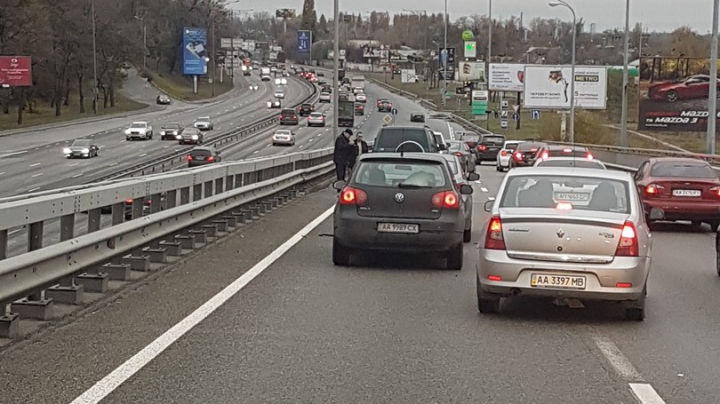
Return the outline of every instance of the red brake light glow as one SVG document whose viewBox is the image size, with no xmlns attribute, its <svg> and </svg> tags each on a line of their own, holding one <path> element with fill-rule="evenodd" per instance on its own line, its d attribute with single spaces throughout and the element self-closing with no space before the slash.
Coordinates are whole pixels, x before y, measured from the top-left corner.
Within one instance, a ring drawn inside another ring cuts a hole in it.
<svg viewBox="0 0 720 404">
<path fill-rule="evenodd" d="M 518 160 L 522 160 L 522 156 L 523 157 L 521 152 L 516 152 L 514 155 L 515 159 Z"/>
<path fill-rule="evenodd" d="M 455 152 L 454 154 L 456 155 L 454 156 L 461 157 L 464 155 L 460 152 Z"/>
<path fill-rule="evenodd" d="M 501 152 L 501 156 L 503 156 L 503 157 L 507 156 L 508 152 L 507 154 L 507 150 L 502 150 Z"/>
<path fill-rule="evenodd" d="M 208 158 L 207 156 L 207 161 L 211 162 L 214 161 L 214 157 L 213 156 L 209 156 Z"/>
<path fill-rule="evenodd" d="M 192 161 L 193 157 L 192 159 L 192 155 L 187 155 L 187 161 Z"/>
<path fill-rule="evenodd" d="M 434 207 L 440 208 L 444 208 L 455 209 L 459 208 L 459 199 L 457 194 L 453 191 L 445 191 L 434 194 L 432 198 L 432 203 Z"/>
<path fill-rule="evenodd" d="M 573 151 L 574 150 L 570 148 L 566 148 L 561 152 L 566 153 L 572 153 Z"/>
<path fill-rule="evenodd" d="M 499 216 L 493 216 L 490 220 L 486 236 L 484 248 L 487 249 L 501 250 L 505 250 L 506 248 L 504 241 L 502 229 L 502 224 L 501 220 Z"/>
<path fill-rule="evenodd" d="M 126 199 L 125 202 L 127 204 L 131 204 L 133 203 L 133 199 Z"/>
<path fill-rule="evenodd" d="M 544 160 L 548 159 L 549 155 L 549 153 L 547 152 L 543 152 L 541 156 L 541 159 Z"/>
<path fill-rule="evenodd" d="M 488 280 L 493 281 L 502 281 L 502 277 L 497 275 L 488 275 L 487 278 Z"/>
<path fill-rule="evenodd" d="M 350 187 L 346 187 L 341 194 L 340 201 L 341 205 L 363 205 L 367 200 L 367 193 L 362 190 L 356 188 Z"/>
<path fill-rule="evenodd" d="M 558 202 L 555 209 L 560 210 L 568 211 L 573 209 L 573 207 L 571 203 L 569 202 Z"/>
<path fill-rule="evenodd" d="M 639 253 L 639 250 L 637 234 L 634 224 L 631 222 L 625 222 L 621 232 L 621 236 L 616 252 L 615 256 L 626 256 L 637 257 Z"/>
<path fill-rule="evenodd" d="M 586 156 L 587 159 L 589 160 L 593 160 L 594 158 L 594 157 L 589 151 Z"/>
<path fill-rule="evenodd" d="M 659 193 L 659 191 L 664 189 L 664 187 L 660 185 L 654 184 L 649 184 L 645 189 L 645 193 L 648 195 L 655 195 Z"/>
<path fill-rule="evenodd" d="M 720 197 L 720 187 L 714 187 L 710 189 L 710 190 L 714 196 L 719 197 Z"/>
<path fill-rule="evenodd" d="M 480 145 L 476 148 L 480 151 L 484 151 L 488 148 L 484 145 Z"/>
<path fill-rule="evenodd" d="M 632 288 L 632 283 L 617 283 L 616 286 L 618 288 Z"/>
</svg>

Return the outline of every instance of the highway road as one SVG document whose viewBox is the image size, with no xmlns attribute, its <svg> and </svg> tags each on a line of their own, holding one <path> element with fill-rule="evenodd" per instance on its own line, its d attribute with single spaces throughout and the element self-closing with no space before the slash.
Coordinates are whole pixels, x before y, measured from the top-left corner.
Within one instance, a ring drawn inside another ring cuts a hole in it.
<svg viewBox="0 0 720 404">
<path fill-rule="evenodd" d="M 523 299 L 504 303 L 502 315 L 490 316 L 477 313 L 475 291 L 476 248 L 467 244 L 463 271 L 438 270 L 442 263 L 420 256 L 376 255 L 347 269 L 331 265 L 332 218 L 327 215 L 335 200 L 334 192 L 326 189 L 312 194 L 255 222 L 219 243 L 189 256 L 169 270 L 102 301 L 84 315 L 0 352 L 0 403 L 54 404 L 113 403 L 433 403 L 717 404 L 719 395 L 720 321 L 712 308 L 720 306 L 720 282 L 715 272 L 714 236 L 705 229 L 678 224 L 661 226 L 654 233 L 654 259 L 650 280 L 645 323 L 623 322 L 619 308 L 597 303 L 578 310 L 556 306 L 545 300 Z M 487 164 L 478 168 L 482 180 L 474 185 L 474 244 L 481 240 L 480 224 L 486 217 L 481 204 L 496 193 L 503 175 Z M 299 129 L 303 140 L 295 148 L 315 147 L 333 138 L 320 129 Z M 237 153 L 237 158 L 276 151 L 260 142 Z M 369 115 L 361 127 L 371 139 L 381 114 Z M 404 108 L 414 108 L 411 101 L 399 100 L 399 123 L 405 123 Z M 372 89 L 372 97 L 385 90 Z"/>
<path fill-rule="evenodd" d="M 159 132 L 162 125 L 169 122 L 179 122 L 189 127 L 198 116 L 211 116 L 215 125 L 215 130 L 206 134 L 206 141 L 226 131 L 272 115 L 276 111 L 271 111 L 263 104 L 272 98 L 276 88 L 283 87 L 286 92 L 285 104 L 298 102 L 310 94 L 309 87 L 298 79 L 292 78 L 286 86 L 278 86 L 271 82 L 261 82 L 258 76 L 244 77 L 236 74 L 236 82 L 246 82 L 244 93 L 240 88 L 222 99 L 206 104 L 189 106 L 178 102 L 164 111 L 126 118 L 119 118 L 101 122 L 80 124 L 51 130 L 41 130 L 36 133 L 15 135 L 2 138 L 3 149 L 0 153 L 0 197 L 87 183 L 94 179 L 177 150 L 189 150 L 192 146 L 179 146 L 176 141 L 161 141 Z M 93 138 L 100 147 L 99 156 L 91 159 L 66 159 L 62 154 L 62 149 L 73 139 L 82 137 Z M 148 120 L 154 127 L 154 138 L 149 141 L 126 141 L 123 131 L 131 121 Z M 247 84 L 260 86 L 257 91 L 248 91 Z M 156 90 L 143 89 L 137 91 L 151 91 L 156 94 Z"/>
</svg>

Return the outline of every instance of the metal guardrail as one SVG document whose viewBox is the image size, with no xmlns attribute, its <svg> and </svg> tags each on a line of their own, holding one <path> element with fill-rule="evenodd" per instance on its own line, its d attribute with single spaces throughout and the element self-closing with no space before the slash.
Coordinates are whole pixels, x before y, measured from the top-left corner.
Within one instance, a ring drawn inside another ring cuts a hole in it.
<svg viewBox="0 0 720 404">
<path fill-rule="evenodd" d="M 232 163 L 221 163 L 201 168 L 180 170 L 169 173 L 119 181 L 22 200 L 0 203 L 0 307 L 4 307 L 17 299 L 36 294 L 58 283 L 62 280 L 82 273 L 92 266 L 99 265 L 180 231 L 205 222 L 224 213 L 300 184 L 325 175 L 332 171 L 332 148 Z M 13 228 L 28 228 L 28 253 L 6 258 L 8 234 Z M 44 222 L 60 221 L 60 242 L 47 246 L 42 246 Z M 74 236 L 75 216 L 85 212 L 88 216 L 88 233 L 78 237 Z M 112 206 L 112 221 L 108 227 L 101 228 L 101 209 Z M 132 219 L 125 221 L 127 199 L 132 199 Z M 142 215 L 147 200 L 151 201 L 149 214 Z"/>
</svg>

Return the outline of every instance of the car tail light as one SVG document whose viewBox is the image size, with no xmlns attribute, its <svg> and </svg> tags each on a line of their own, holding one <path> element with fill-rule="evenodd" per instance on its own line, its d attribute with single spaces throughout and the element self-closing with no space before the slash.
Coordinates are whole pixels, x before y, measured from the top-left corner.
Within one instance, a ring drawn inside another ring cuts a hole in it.
<svg viewBox="0 0 720 404">
<path fill-rule="evenodd" d="M 364 191 L 356 188 L 350 187 L 346 187 L 341 194 L 340 201 L 341 205 L 363 205 L 367 200 L 367 193 Z"/>
<path fill-rule="evenodd" d="M 587 159 L 589 160 L 593 160 L 594 158 L 594 157 L 589 151 L 586 156 Z"/>
<path fill-rule="evenodd" d="M 523 159 L 523 156 L 521 152 L 516 152 L 514 155 L 515 159 L 518 160 L 518 161 Z"/>
<path fill-rule="evenodd" d="M 620 240 L 616 252 L 615 256 L 624 256 L 637 257 L 639 252 L 637 233 L 634 224 L 631 222 L 625 222 L 622 229 L 621 234 Z"/>
<path fill-rule="evenodd" d="M 192 161 L 193 158 L 192 155 L 187 155 L 187 161 Z"/>
<path fill-rule="evenodd" d="M 459 157 L 463 157 L 463 154 L 460 152 L 455 152 L 455 154 L 454 152 L 455 156 Z"/>
<path fill-rule="evenodd" d="M 209 162 L 210 162 L 214 161 L 214 157 L 212 156 L 210 156 L 205 159 Z"/>
<path fill-rule="evenodd" d="M 502 281 L 502 277 L 498 275 L 488 275 L 487 278 L 488 280 L 493 281 Z"/>
<path fill-rule="evenodd" d="M 656 184 L 650 184 L 646 186 L 645 190 L 645 194 L 648 195 L 655 195 L 659 194 L 661 190 L 664 190 L 664 187 L 660 185 Z"/>
<path fill-rule="evenodd" d="M 133 203 L 133 199 L 126 199 L 125 202 L 127 204 L 131 204 Z"/>
<path fill-rule="evenodd" d="M 710 188 L 711 193 L 712 191 L 713 196 L 720 197 L 720 187 L 712 187 L 714 188 Z"/>
<path fill-rule="evenodd" d="M 566 154 L 574 152 L 572 151 L 574 150 L 570 148 L 566 148 L 561 151 Z"/>
<path fill-rule="evenodd" d="M 573 209 L 573 207 L 571 203 L 569 202 L 558 202 L 556 206 L 556 209 L 559 210 L 568 211 Z"/>
<path fill-rule="evenodd" d="M 632 288 L 632 283 L 616 283 L 616 287 L 619 288 Z"/>
<path fill-rule="evenodd" d="M 459 208 L 459 199 L 457 194 L 453 191 L 443 191 L 445 192 L 436 193 L 432 198 L 432 203 L 434 207 L 440 208 L 444 208 L 455 209 Z"/>
<path fill-rule="evenodd" d="M 503 236 L 502 225 L 501 220 L 499 216 L 493 216 L 490 220 L 486 236 L 484 247 L 486 249 L 505 250 L 506 248 Z"/>
<path fill-rule="evenodd" d="M 502 150 L 501 152 L 501 156 L 506 157 L 508 153 L 507 152 L 506 150 Z"/>
<path fill-rule="evenodd" d="M 548 159 L 549 155 L 549 153 L 547 152 L 543 152 L 541 156 L 541 160 L 545 160 Z"/>
<path fill-rule="evenodd" d="M 476 148 L 480 151 L 485 151 L 487 148 L 488 147 L 484 145 L 480 145 Z"/>
</svg>

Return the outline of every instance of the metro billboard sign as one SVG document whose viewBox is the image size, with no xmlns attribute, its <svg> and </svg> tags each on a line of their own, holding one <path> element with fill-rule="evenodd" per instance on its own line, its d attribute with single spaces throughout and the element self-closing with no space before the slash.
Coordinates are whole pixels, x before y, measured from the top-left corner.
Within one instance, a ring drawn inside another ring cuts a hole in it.
<svg viewBox="0 0 720 404">
<path fill-rule="evenodd" d="M 32 86 L 31 58 L 27 56 L 0 56 L 0 87 L 23 87 Z"/>
</svg>

